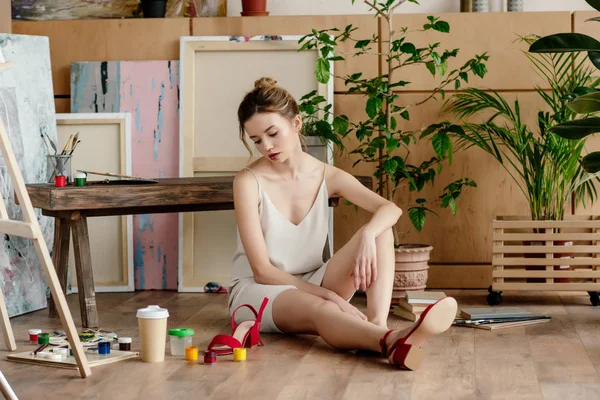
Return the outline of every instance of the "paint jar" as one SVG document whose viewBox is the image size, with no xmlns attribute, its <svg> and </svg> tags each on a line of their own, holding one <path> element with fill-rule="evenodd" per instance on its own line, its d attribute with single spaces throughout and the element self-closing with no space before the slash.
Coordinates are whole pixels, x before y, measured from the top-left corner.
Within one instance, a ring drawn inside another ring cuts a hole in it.
<svg viewBox="0 0 600 400">
<path fill-rule="evenodd" d="M 141 345 L 141 355 L 143 362 L 164 362 L 167 327 L 167 321 L 169 314 L 167 309 L 161 308 L 157 305 L 152 305 L 138 310 L 136 315 L 138 319 L 139 334 Z"/>
<path fill-rule="evenodd" d="M 185 351 L 186 347 L 192 346 L 192 340 L 194 333 L 195 333 L 193 329 L 185 328 L 175 328 L 168 331 L 170 341 L 171 349 L 171 354 L 174 356 L 182 356 L 186 354 Z"/>
<path fill-rule="evenodd" d="M 217 359 L 217 357 L 216 352 L 205 352 L 204 355 L 204 364 L 212 364 L 216 363 Z"/>
<path fill-rule="evenodd" d="M 108 342 L 99 342 L 98 345 L 98 353 L 103 355 L 107 355 L 110 354 L 110 343 Z"/>
<path fill-rule="evenodd" d="M 30 342 L 34 344 L 38 343 L 38 335 L 43 332 L 39 329 L 31 329 L 30 328 L 29 333 Z"/>
<path fill-rule="evenodd" d="M 247 356 L 246 348 L 234 348 L 233 351 L 234 361 L 242 361 L 246 360 L 246 354 Z"/>
<path fill-rule="evenodd" d="M 38 336 L 38 344 L 49 344 L 49 333 L 39 333 Z"/>
<path fill-rule="evenodd" d="M 59 175 L 55 177 L 55 186 L 58 187 L 64 187 L 67 185 L 67 181 L 65 176 Z"/>
<path fill-rule="evenodd" d="M 84 173 L 80 171 L 76 171 L 74 175 L 74 182 L 75 186 L 81 187 L 86 185 L 86 179 L 87 175 Z"/>
<path fill-rule="evenodd" d="M 72 183 L 71 158 L 73 157 L 70 155 L 47 155 L 48 161 L 47 169 L 49 178 L 48 179 L 48 183 L 55 183 L 55 186 L 58 186 L 58 182 L 56 182 L 56 178 L 60 176 L 64 177 L 65 181 L 65 185 Z"/>
<path fill-rule="evenodd" d="M 198 358 L 198 347 L 196 346 L 189 346 L 185 348 L 186 360 L 191 361 L 196 361 Z"/>
<path fill-rule="evenodd" d="M 132 338 L 128 337 L 122 337 L 118 339 L 119 346 L 119 350 L 122 351 L 131 351 L 131 348 Z"/>
</svg>

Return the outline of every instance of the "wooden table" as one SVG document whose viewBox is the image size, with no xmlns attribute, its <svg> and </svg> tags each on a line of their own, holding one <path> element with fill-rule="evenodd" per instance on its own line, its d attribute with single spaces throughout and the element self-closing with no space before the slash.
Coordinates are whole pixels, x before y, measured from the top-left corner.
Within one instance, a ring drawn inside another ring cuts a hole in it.
<svg viewBox="0 0 600 400">
<path fill-rule="evenodd" d="M 52 257 L 63 291 L 66 292 L 69 249 L 71 228 L 73 232 L 75 264 L 82 323 L 83 327 L 99 327 L 99 322 L 95 298 L 87 220 L 90 217 L 141 214 L 233 210 L 233 176 L 159 179 L 157 184 L 107 184 L 102 181 L 90 182 L 84 187 L 67 186 L 59 189 L 51 184 L 32 184 L 26 185 L 33 207 L 42 209 L 42 215 L 55 217 L 55 231 Z M 363 185 L 372 188 L 372 177 L 357 177 Z M 58 317 L 52 298 L 50 299 L 49 312 L 51 317 Z M 338 206 L 339 198 L 331 197 L 330 206 Z"/>
</svg>

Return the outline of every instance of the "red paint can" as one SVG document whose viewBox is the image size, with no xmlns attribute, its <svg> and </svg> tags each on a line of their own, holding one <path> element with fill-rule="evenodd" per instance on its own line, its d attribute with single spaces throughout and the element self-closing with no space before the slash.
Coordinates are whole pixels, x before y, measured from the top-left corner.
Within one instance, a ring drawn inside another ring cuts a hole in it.
<svg viewBox="0 0 600 400">
<path fill-rule="evenodd" d="M 38 335 L 43 331 L 39 329 L 30 329 L 29 332 L 29 337 L 31 342 L 37 344 L 38 342 Z"/>
<path fill-rule="evenodd" d="M 204 355 L 204 363 L 207 364 L 211 364 L 216 363 L 217 359 L 217 356 L 215 352 L 205 352 Z"/>
<path fill-rule="evenodd" d="M 60 175 L 55 177 L 55 186 L 58 187 L 65 187 L 66 185 L 66 176 L 60 176 Z"/>
</svg>

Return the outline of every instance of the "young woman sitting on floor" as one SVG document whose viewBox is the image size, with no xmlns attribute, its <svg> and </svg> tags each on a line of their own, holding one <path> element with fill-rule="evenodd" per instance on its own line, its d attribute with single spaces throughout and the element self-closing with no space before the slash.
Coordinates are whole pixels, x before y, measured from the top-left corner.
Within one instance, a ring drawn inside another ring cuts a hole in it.
<svg viewBox="0 0 600 400">
<path fill-rule="evenodd" d="M 250 139 L 262 157 L 237 174 L 233 183 L 235 212 L 238 229 L 238 247 L 233 259 L 232 279 L 229 285 L 229 303 L 234 334 L 225 341 L 222 334 L 211 343 L 209 350 L 216 350 L 218 345 L 226 345 L 221 354 L 231 353 L 231 347 L 260 345 L 259 332 L 274 332 L 294 334 L 317 334 L 333 347 L 350 350 L 368 350 L 379 352 L 393 364 L 415 370 L 423 358 L 421 347 L 428 338 L 449 329 L 456 314 L 457 304 L 453 298 L 448 297 L 429 307 L 413 327 L 402 330 L 389 330 L 387 326 L 394 276 L 394 240 L 391 228 L 403 214 L 400 208 L 364 186 L 349 173 L 320 161 L 303 151 L 301 143 L 302 121 L 296 100 L 271 78 L 261 78 L 255 82 L 255 88 L 245 96 L 238 109 L 240 139 L 252 154 L 246 136 Z M 337 252 L 325 263 L 322 256 L 328 233 L 328 199 L 335 194 L 372 213 L 372 218 Z M 367 301 L 366 315 L 348 302 L 361 286 L 366 291 Z"/>
</svg>

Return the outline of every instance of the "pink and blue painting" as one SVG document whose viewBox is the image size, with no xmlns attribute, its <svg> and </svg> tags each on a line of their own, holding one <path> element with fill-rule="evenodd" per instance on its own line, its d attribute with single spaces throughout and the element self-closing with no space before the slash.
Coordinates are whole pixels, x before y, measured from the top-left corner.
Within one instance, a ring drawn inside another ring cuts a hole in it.
<svg viewBox="0 0 600 400">
<path fill-rule="evenodd" d="M 76 62 L 71 64 L 71 113 L 92 112 L 99 113 L 130 112 L 132 116 L 132 175 L 150 178 L 170 178 L 179 176 L 179 61 L 118 61 L 116 62 Z M 136 290 L 165 289 L 177 290 L 178 246 L 178 214 L 158 214 L 134 215 L 133 220 L 134 266 L 135 286 Z"/>
<path fill-rule="evenodd" d="M 47 37 L 23 35 L 0 34 L 0 62 L 10 62 L 12 67 L 0 69 L 0 117 L 7 132 L 18 165 L 25 183 L 45 183 L 47 150 L 41 135 L 45 134 L 56 143 L 57 134 L 50 62 L 49 41 Z M 3 239 L 0 245 L 0 285 L 6 302 L 9 315 L 13 316 L 41 309 L 46 307 L 49 293 L 45 275 L 32 240 L 12 235 L 3 234 Z M 15 220 L 22 220 L 22 211 L 15 201 L 13 184 L 4 157 L 0 157 L 0 191 L 10 219 Z M 44 216 L 36 209 L 37 218 L 46 243 L 51 250 L 53 244 L 54 219 Z"/>
</svg>

